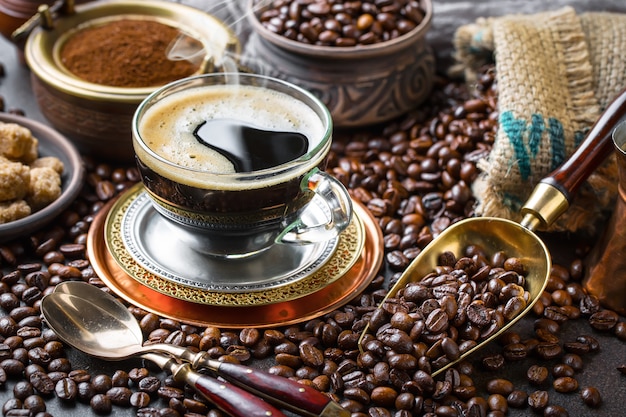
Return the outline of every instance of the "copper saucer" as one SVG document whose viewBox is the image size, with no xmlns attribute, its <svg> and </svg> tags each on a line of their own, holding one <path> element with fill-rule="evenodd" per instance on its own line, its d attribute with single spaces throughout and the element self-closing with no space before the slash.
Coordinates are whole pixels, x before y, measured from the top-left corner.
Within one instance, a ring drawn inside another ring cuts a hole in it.
<svg viewBox="0 0 626 417">
<path fill-rule="evenodd" d="M 332 311 L 346 304 L 356 297 L 368 286 L 379 271 L 383 259 L 382 234 L 375 219 L 361 203 L 354 201 L 355 214 L 362 222 L 364 229 L 364 246 L 353 266 L 340 277 L 317 291 L 293 300 L 268 304 L 245 306 L 229 306 L 202 304 L 169 296 L 146 286 L 132 277 L 121 267 L 108 250 L 105 240 L 106 219 L 115 202 L 112 201 L 98 213 L 93 222 L 88 235 L 87 249 L 89 258 L 93 268 L 103 282 L 114 292 L 129 303 L 161 316 L 198 326 L 216 326 L 226 328 L 269 327 L 289 325 L 309 320 Z"/>
</svg>

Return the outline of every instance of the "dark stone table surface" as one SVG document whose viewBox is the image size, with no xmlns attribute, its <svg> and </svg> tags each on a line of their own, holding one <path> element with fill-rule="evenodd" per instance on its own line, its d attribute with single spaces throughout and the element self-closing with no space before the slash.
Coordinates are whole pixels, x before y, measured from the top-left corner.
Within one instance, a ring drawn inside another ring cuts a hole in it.
<svg viewBox="0 0 626 417">
<path fill-rule="evenodd" d="M 626 363 L 626 344 L 612 335 L 594 332 L 584 320 L 576 320 L 563 326 L 560 333 L 563 340 L 571 340 L 581 334 L 592 334 L 601 342 L 601 351 L 587 356 L 583 371 L 576 376 L 582 386 L 595 386 L 602 392 L 604 403 L 599 409 L 593 410 L 584 406 L 577 394 L 558 394 L 551 390 L 551 403 L 564 405 L 573 417 L 601 416 L 610 417 L 626 415 L 626 376 L 619 373 L 615 368 Z M 432 29 L 428 37 L 437 55 L 439 64 L 443 69 L 450 62 L 451 40 L 454 32 L 460 25 L 474 21 L 477 17 L 502 15 L 510 13 L 528 13 L 570 5 L 581 11 L 587 10 L 626 11 L 626 0 L 474 0 L 434 0 L 434 17 Z M 0 94 L 4 97 L 7 107 L 24 109 L 30 118 L 46 122 L 37 107 L 31 92 L 28 70 L 18 62 L 16 52 L 7 40 L 0 38 L 0 60 L 4 67 L 6 75 L 0 79 Z M 118 369 L 120 365 L 92 359 L 79 352 L 69 349 L 70 360 L 77 367 L 83 367 L 94 374 Z M 56 416 L 78 416 L 85 417 L 95 415 L 89 407 L 83 404 L 67 406 L 52 397 L 47 402 L 48 412 Z M 519 363 L 507 367 L 498 375 L 515 382 L 516 386 L 529 392 L 537 388 L 528 385 L 525 375 L 529 363 Z M 11 398 L 14 379 L 0 386 L 0 404 Z M 532 333 L 532 321 L 524 319 L 514 329 L 522 334 Z M 519 410 L 511 409 L 508 415 L 514 417 L 536 415 L 529 408 Z M 494 374 L 479 374 L 473 378 L 480 389 L 484 389 L 484 384 Z M 135 415 L 133 409 L 114 407 L 114 415 L 125 416 Z M 562 237 L 552 237 L 554 248 L 563 246 Z M 190 0 L 187 2 L 200 8 L 205 4 L 205 0 Z M 137 366 L 141 362 L 130 360 L 127 368 Z"/>
</svg>

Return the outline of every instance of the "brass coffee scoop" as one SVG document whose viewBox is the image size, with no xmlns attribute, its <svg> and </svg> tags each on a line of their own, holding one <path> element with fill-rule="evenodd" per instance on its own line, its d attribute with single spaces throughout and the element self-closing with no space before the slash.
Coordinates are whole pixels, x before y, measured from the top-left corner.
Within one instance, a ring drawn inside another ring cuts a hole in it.
<svg viewBox="0 0 626 417">
<path fill-rule="evenodd" d="M 574 196 L 587 177 L 603 162 L 613 149 L 611 141 L 611 132 L 626 112 L 626 90 L 624 90 L 613 101 L 594 124 L 586 137 L 569 159 L 537 184 L 530 197 L 521 210 L 523 217 L 519 224 L 510 220 L 492 217 L 478 217 L 462 220 L 450 226 L 425 247 L 410 264 L 382 301 L 381 305 L 409 283 L 419 281 L 437 267 L 439 255 L 447 250 L 459 255 L 469 244 L 481 246 L 487 253 L 505 252 L 508 256 L 519 258 L 527 270 L 525 290 L 531 295 L 527 305 L 522 311 L 493 335 L 483 340 L 475 346 L 461 354 L 459 358 L 432 372 L 432 377 L 439 374 L 499 337 L 522 317 L 529 312 L 541 296 L 549 279 L 551 267 L 551 257 L 547 248 L 540 238 L 532 231 L 536 229 L 545 229 L 567 210 Z M 367 325 L 361 336 L 360 346 L 369 329 Z"/>
</svg>

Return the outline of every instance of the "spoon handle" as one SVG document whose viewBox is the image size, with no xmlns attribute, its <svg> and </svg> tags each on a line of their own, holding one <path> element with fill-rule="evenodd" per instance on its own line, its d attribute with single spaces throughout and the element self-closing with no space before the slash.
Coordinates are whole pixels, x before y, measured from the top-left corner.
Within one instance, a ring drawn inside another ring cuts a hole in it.
<svg viewBox="0 0 626 417">
<path fill-rule="evenodd" d="M 176 381 L 183 382 L 192 387 L 200 394 L 224 412 L 233 417 L 286 417 L 280 410 L 256 396 L 232 384 L 192 370 L 191 364 L 185 362 L 181 363 L 167 356 L 155 353 L 143 353 L 142 357 L 154 362 L 163 369 L 169 371 Z"/>
<path fill-rule="evenodd" d="M 154 349 L 158 351 L 167 352 L 190 364 L 193 369 L 208 369 L 217 375 L 283 409 L 308 417 L 349 417 L 350 413 L 329 397 L 314 388 L 297 382 L 287 378 L 251 368 L 247 366 L 214 360 L 205 352 L 197 352 L 184 348 L 167 344 L 146 345 L 145 349 Z"/>
<path fill-rule="evenodd" d="M 187 370 L 185 381 L 188 385 L 192 386 L 207 399 L 211 401 L 219 408 L 231 416 L 236 417 L 286 417 L 283 413 L 270 404 L 258 397 L 234 385 L 227 383 L 197 372 Z M 190 367 L 187 363 L 186 367 Z"/>
<path fill-rule="evenodd" d="M 266 399 L 286 409 L 305 416 L 340 417 L 349 417 L 350 413 L 330 398 L 314 388 L 304 385 L 290 379 L 236 364 L 223 362 L 218 362 L 215 366 L 211 360 L 211 368 L 216 367 L 216 373 L 229 381 Z"/>
</svg>

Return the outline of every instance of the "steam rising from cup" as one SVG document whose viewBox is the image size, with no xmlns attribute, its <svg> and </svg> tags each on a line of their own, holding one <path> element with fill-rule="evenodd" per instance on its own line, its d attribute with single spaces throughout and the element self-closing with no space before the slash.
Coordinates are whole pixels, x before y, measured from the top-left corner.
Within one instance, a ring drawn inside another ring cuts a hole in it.
<svg viewBox="0 0 626 417">
<path fill-rule="evenodd" d="M 225 31 L 216 28 L 207 44 L 205 45 L 186 33 L 182 32 L 171 42 L 166 51 L 169 60 L 186 60 L 200 67 L 201 72 L 213 72 L 216 67 L 221 68 L 221 72 L 235 74 L 239 72 L 236 56 L 228 50 L 229 36 Z M 237 0 L 225 0 L 216 4 L 206 12 L 218 16 L 225 12 L 226 17 L 219 19 L 230 29 L 238 35 L 237 25 L 246 18 L 247 13 L 253 13 L 257 8 L 261 8 L 270 3 L 272 0 L 259 0 L 254 8 L 246 12 L 242 12 L 236 5 Z M 230 83 L 236 84 L 238 80 L 234 79 Z"/>
</svg>

